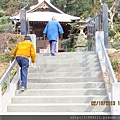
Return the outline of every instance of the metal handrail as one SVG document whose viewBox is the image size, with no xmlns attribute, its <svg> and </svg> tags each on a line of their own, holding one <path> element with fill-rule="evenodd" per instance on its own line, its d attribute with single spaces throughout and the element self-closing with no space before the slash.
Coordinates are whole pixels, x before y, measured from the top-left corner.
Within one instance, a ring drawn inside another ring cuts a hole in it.
<svg viewBox="0 0 120 120">
<path fill-rule="evenodd" d="M 88 34 L 89 32 L 93 32 L 96 33 L 94 32 L 99 31 L 103 30 L 103 27 L 102 22 L 103 24 L 102 19 L 102 14 L 101 13 L 97 15 L 93 18 L 91 19 L 87 22 L 87 28 Z M 89 30 L 89 25 L 90 25 L 95 28 L 95 31 L 94 31 L 90 29 Z"/>
<path fill-rule="evenodd" d="M 103 23 L 102 18 L 102 14 L 101 13 L 97 15 L 93 18 L 91 19 L 87 22 L 87 32 L 88 46 L 89 46 L 88 48 L 89 52 L 91 50 L 95 50 L 95 32 L 98 31 L 102 31 L 103 29 Z"/>
</svg>

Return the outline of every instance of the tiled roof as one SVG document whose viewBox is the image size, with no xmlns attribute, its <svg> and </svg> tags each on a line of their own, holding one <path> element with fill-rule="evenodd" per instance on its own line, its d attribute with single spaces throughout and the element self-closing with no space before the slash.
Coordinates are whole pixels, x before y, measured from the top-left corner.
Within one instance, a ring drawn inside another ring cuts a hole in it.
<svg viewBox="0 0 120 120">
<path fill-rule="evenodd" d="M 31 7 L 30 10 L 29 9 L 26 13 L 26 19 L 28 19 L 30 21 L 50 21 L 53 16 L 57 16 L 56 17 L 59 22 L 71 22 L 72 20 L 76 20 L 80 19 L 80 17 L 76 17 L 76 16 L 69 15 L 63 12 L 57 8 L 49 2 L 46 0 L 41 0 L 39 3 Z M 41 11 L 33 11 L 38 8 L 36 7 L 39 7 L 44 1 L 57 12 L 53 12 Z M 15 15 L 17 16 L 10 17 L 10 19 L 15 20 L 15 19 L 19 20 L 20 19 L 20 15 Z"/>
</svg>

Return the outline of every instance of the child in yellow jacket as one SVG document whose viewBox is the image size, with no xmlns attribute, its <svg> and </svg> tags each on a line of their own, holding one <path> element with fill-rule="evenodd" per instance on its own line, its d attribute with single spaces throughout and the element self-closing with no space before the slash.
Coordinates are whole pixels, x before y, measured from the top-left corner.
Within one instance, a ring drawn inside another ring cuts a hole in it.
<svg viewBox="0 0 120 120">
<path fill-rule="evenodd" d="M 21 75 L 22 89 L 23 92 L 27 87 L 27 77 L 29 64 L 29 60 L 30 56 L 33 64 L 34 67 L 35 65 L 36 59 L 36 55 L 33 44 L 32 45 L 30 36 L 25 36 L 24 39 L 24 41 L 18 44 L 14 50 L 13 50 L 12 54 L 16 59 L 16 60 L 18 63 L 21 69 L 20 71 Z"/>
</svg>

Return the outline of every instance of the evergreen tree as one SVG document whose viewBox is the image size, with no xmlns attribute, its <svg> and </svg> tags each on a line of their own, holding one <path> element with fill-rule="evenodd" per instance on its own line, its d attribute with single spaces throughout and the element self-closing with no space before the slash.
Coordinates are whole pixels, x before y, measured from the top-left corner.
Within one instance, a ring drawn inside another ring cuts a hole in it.
<svg viewBox="0 0 120 120">
<path fill-rule="evenodd" d="M 29 7 L 37 3 L 39 1 L 37 0 L 1 0 L 0 7 L 2 9 L 5 11 L 6 11 L 6 15 L 10 16 L 18 14 L 18 12 L 19 12 L 21 8 L 25 7 L 27 5 L 26 9 L 29 9 Z"/>
<path fill-rule="evenodd" d="M 72 15 L 79 16 L 84 15 L 82 16 L 86 17 L 86 13 L 90 13 L 90 12 L 92 8 L 89 3 L 89 0 L 56 0 L 58 1 L 54 0 L 51 0 L 52 5 L 53 4 L 60 9 L 66 13 Z"/>
<path fill-rule="evenodd" d="M 2 16 L 4 17 L 0 17 L 0 33 L 7 32 L 12 32 L 13 30 L 13 26 L 11 22 L 9 22 L 9 17 L 7 16 Z"/>
</svg>

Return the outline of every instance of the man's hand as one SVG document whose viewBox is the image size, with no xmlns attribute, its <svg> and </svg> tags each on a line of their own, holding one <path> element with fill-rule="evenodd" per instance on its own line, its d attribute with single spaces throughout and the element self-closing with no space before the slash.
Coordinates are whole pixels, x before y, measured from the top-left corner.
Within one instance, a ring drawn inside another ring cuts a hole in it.
<svg viewBox="0 0 120 120">
<path fill-rule="evenodd" d="M 36 63 L 32 63 L 32 67 L 36 68 Z"/>
<path fill-rule="evenodd" d="M 63 34 L 60 34 L 60 38 L 62 41 L 63 37 Z"/>
<path fill-rule="evenodd" d="M 43 34 L 43 38 L 45 41 L 46 37 L 46 34 Z"/>
</svg>

